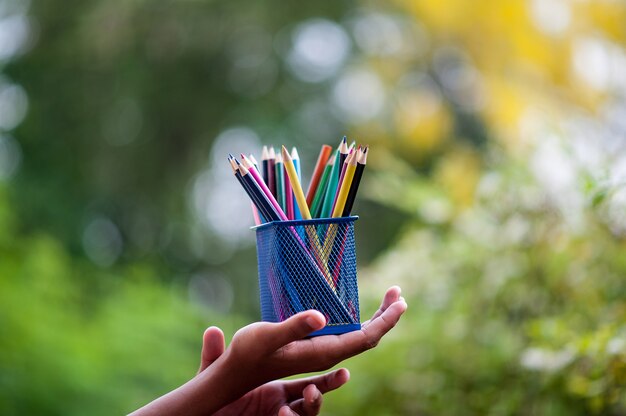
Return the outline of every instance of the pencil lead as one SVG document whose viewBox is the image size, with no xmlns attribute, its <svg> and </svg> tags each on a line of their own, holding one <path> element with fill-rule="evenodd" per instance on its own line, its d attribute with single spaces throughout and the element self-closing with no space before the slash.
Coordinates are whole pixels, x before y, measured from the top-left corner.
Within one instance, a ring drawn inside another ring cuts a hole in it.
<svg viewBox="0 0 626 416">
<path fill-rule="evenodd" d="M 299 155 L 296 147 L 294 146 L 292 149 L 291 156 L 293 160 L 299 160 Z"/>
<path fill-rule="evenodd" d="M 265 160 L 269 158 L 269 153 L 267 145 L 264 145 L 262 149 L 262 157 L 261 155 L 262 160 Z"/>
</svg>

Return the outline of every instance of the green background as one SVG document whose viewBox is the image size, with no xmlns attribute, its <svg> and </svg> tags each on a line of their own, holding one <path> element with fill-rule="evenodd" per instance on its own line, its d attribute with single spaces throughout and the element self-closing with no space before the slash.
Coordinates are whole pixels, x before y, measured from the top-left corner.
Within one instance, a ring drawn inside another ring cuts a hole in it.
<svg viewBox="0 0 626 416">
<path fill-rule="evenodd" d="M 335 146 L 343 135 L 372 147 L 356 208 L 361 316 L 373 314 L 386 288 L 399 283 L 410 307 L 399 324 L 375 349 L 342 364 L 351 369 L 352 381 L 325 399 L 323 414 L 353 415 L 561 415 L 626 413 L 626 190 L 626 123 L 626 6 L 622 1 L 576 2 L 567 0 L 494 2 L 469 0 L 290 2 L 103 0 L 34 1 L 2 0 L 0 14 L 0 413 L 62 415 L 127 413 L 190 379 L 198 365 L 203 329 L 220 325 L 229 339 L 237 328 L 259 319 L 256 261 L 249 202 L 228 172 L 227 153 L 256 152 L 262 144 L 298 146 L 307 178 L 323 142 Z"/>
</svg>

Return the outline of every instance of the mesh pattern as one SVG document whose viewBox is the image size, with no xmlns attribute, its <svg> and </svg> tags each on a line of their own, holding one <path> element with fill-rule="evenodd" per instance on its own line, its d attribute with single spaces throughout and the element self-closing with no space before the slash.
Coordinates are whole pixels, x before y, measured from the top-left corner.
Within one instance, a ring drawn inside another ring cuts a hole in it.
<svg viewBox="0 0 626 416">
<path fill-rule="evenodd" d="M 294 314 L 309 309 L 316 309 L 325 315 L 328 323 L 326 327 L 314 335 L 345 332 L 360 328 L 360 323 L 354 233 L 354 222 L 358 217 L 275 222 L 256 227 L 261 312 L 263 321 L 276 322 L 282 321 Z"/>
</svg>

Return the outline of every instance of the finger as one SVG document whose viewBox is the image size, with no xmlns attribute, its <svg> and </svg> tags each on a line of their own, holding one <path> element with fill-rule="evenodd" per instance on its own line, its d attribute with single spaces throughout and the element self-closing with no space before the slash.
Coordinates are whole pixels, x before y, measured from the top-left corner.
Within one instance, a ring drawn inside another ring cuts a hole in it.
<svg viewBox="0 0 626 416">
<path fill-rule="evenodd" d="M 298 416 L 289 406 L 285 405 L 286 406 L 281 407 L 278 413 L 278 416 Z"/>
<path fill-rule="evenodd" d="M 373 320 L 377 318 L 392 304 L 397 301 L 402 299 L 400 295 L 401 295 L 401 288 L 394 285 L 387 290 L 384 296 L 380 306 L 378 310 L 374 314 L 370 320 L 366 321 L 363 325 L 367 325 Z"/>
<path fill-rule="evenodd" d="M 322 394 L 314 384 L 309 384 L 302 392 L 302 398 L 290 404 L 290 408 L 299 415 L 304 416 L 313 416 L 318 415 L 321 409 L 323 398 Z"/>
<path fill-rule="evenodd" d="M 395 326 L 407 308 L 406 302 L 399 300 L 388 307 L 377 318 L 370 321 L 368 325 L 363 327 L 360 331 L 356 331 L 344 334 L 345 338 L 343 342 L 347 350 L 351 350 L 359 353 L 377 346 L 381 338 Z"/>
<path fill-rule="evenodd" d="M 201 356 L 201 361 L 198 373 L 200 373 L 210 365 L 223 354 L 225 347 L 225 342 L 224 335 L 220 328 L 212 326 L 206 329 L 203 335 L 203 342 Z"/>
<path fill-rule="evenodd" d="M 336 389 L 340 387 L 349 381 L 350 375 L 349 371 L 343 368 L 325 374 L 294 380 L 284 382 L 284 387 L 288 400 L 292 400 L 301 397 L 302 391 L 309 385 L 315 385 L 319 391 L 323 394 Z"/>
<path fill-rule="evenodd" d="M 331 335 L 318 337 L 291 344 L 289 348 L 285 348 L 281 357 L 282 361 L 303 372 L 324 370 L 348 358 L 375 347 L 383 336 L 395 326 L 407 307 L 406 302 L 398 301 L 389 306 L 379 317 L 371 321 L 368 326 L 364 326 L 361 330 L 354 331 L 339 335 Z"/>
<path fill-rule="evenodd" d="M 308 310 L 297 314 L 280 323 L 265 323 L 262 331 L 258 331 L 263 340 L 259 340 L 269 347 L 269 351 L 274 351 L 292 342 L 303 338 L 312 332 L 323 328 L 326 324 L 326 319 L 319 311 L 313 310 Z"/>
</svg>

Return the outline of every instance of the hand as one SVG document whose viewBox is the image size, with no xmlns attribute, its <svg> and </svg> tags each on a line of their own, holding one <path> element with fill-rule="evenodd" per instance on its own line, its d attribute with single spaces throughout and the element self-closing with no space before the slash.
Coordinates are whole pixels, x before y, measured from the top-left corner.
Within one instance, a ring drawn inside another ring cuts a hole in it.
<svg viewBox="0 0 626 416">
<path fill-rule="evenodd" d="M 308 334 L 325 327 L 325 318 L 319 311 L 311 310 L 299 313 L 280 323 L 270 323 L 262 322 L 251 324 L 237 331 L 228 349 L 215 363 L 227 369 L 223 386 L 230 389 L 235 395 L 232 400 L 270 381 L 297 374 L 326 370 L 346 359 L 376 346 L 382 337 L 394 327 L 408 306 L 400 295 L 400 287 L 394 286 L 386 292 L 381 305 L 372 318 L 363 324 L 361 330 L 338 335 L 328 335 L 304 339 Z"/>
<path fill-rule="evenodd" d="M 304 339 L 309 334 L 324 327 L 326 318 L 319 312 L 310 310 L 295 315 L 280 323 L 254 323 L 237 331 L 228 349 L 220 355 L 208 348 L 206 357 L 220 356 L 214 362 L 187 383 L 138 410 L 134 415 L 201 415 L 214 413 L 270 381 L 297 374 L 326 370 L 346 359 L 376 346 L 382 337 L 394 327 L 408 306 L 400 295 L 400 288 L 394 286 L 387 291 L 380 308 L 359 330 L 339 335 L 328 335 Z M 312 378 L 305 381 L 306 387 L 296 381 L 294 390 L 300 390 L 305 399 L 318 397 L 315 391 L 307 393 L 306 389 L 313 390 L 308 384 L 314 384 L 321 393 L 325 388 L 319 379 Z M 331 373 L 321 376 L 322 380 L 335 374 L 336 388 L 345 383 L 347 375 Z M 283 414 L 288 410 L 283 406 Z M 298 403 L 292 403 L 298 409 Z M 291 400 L 292 395 L 284 401 Z M 308 408 L 315 409 L 313 404 Z"/>
<path fill-rule="evenodd" d="M 278 413 L 278 416 L 309 416 L 318 415 L 323 401 L 322 394 L 340 387 L 349 380 L 349 373 L 345 368 L 322 375 L 290 381 L 275 381 L 267 383 L 253 390 L 237 400 L 218 411 L 214 416 L 221 416 L 251 414 L 261 414 L 266 415 Z M 210 327 L 204 333 L 200 367 L 197 374 L 202 372 L 221 356 L 224 351 L 224 336 L 221 330 L 215 327 Z"/>
</svg>

